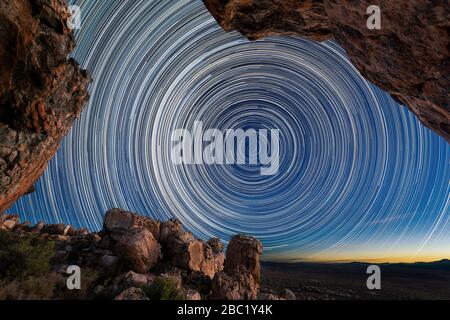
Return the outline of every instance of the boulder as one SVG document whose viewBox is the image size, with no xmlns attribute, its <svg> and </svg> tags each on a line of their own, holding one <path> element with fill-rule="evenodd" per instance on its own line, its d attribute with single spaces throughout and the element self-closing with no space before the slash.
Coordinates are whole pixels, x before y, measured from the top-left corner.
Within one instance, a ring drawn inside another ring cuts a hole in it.
<svg viewBox="0 0 450 320">
<path fill-rule="evenodd" d="M 211 298 L 221 300 L 248 300 L 257 299 L 259 291 L 260 273 L 260 258 L 263 247 L 260 241 L 252 237 L 241 235 L 237 235 L 231 239 L 227 249 L 226 258 L 223 272 L 216 273 L 212 282 Z"/>
<path fill-rule="evenodd" d="M 34 233 L 38 234 L 42 232 L 43 228 L 45 227 L 45 223 L 41 221 L 37 223 L 39 224 L 34 225 L 36 226 L 31 227 L 31 232 Z"/>
<path fill-rule="evenodd" d="M 145 273 L 156 264 L 161 257 L 161 246 L 156 240 L 151 232 L 146 229 L 137 229 L 124 234 L 119 238 L 117 238 L 113 251 L 117 254 L 119 258 L 123 261 L 134 271 L 140 273 Z"/>
<path fill-rule="evenodd" d="M 272 290 L 264 292 L 259 293 L 259 299 L 262 300 L 274 300 L 278 301 L 283 300 L 283 301 L 288 300 L 295 300 L 297 299 L 296 295 L 290 290 L 288 289 L 284 289 L 278 294 L 276 293 Z"/>
<path fill-rule="evenodd" d="M 253 237 L 242 235 L 237 235 L 232 238 L 227 249 L 224 271 L 228 274 L 232 274 L 240 270 L 246 270 L 254 279 L 256 283 L 260 283 L 260 258 L 263 251 L 263 247 L 261 242 Z"/>
<path fill-rule="evenodd" d="M 19 224 L 19 216 L 17 215 L 3 214 L 5 215 L 0 215 L 0 230 L 7 230 L 11 231 L 12 230 Z"/>
<path fill-rule="evenodd" d="M 148 286 L 152 284 L 155 278 L 155 276 L 151 274 L 141 274 L 131 271 L 122 274 L 117 277 L 113 280 L 113 286 L 114 290 L 124 290 L 131 287 L 144 287 Z"/>
<path fill-rule="evenodd" d="M 255 282 L 254 278 L 244 270 L 236 270 L 233 274 L 229 275 L 224 272 L 220 272 L 215 275 L 213 279 L 210 298 L 214 300 L 253 300 L 257 299 L 259 290 L 259 283 Z"/>
<path fill-rule="evenodd" d="M 296 300 L 296 296 L 295 293 L 288 289 L 283 289 L 281 292 L 280 297 L 281 299 L 286 300 Z"/>
<path fill-rule="evenodd" d="M 196 271 L 200 271 L 202 265 L 204 261 L 204 257 L 203 250 L 204 250 L 203 243 L 199 240 L 191 240 L 185 241 L 179 238 L 177 238 L 170 241 L 170 250 L 169 257 L 171 257 L 172 264 L 177 267 L 182 268 L 188 270 Z"/>
<path fill-rule="evenodd" d="M 119 258 L 116 256 L 106 254 L 108 255 L 101 255 L 98 260 L 98 264 L 102 269 L 103 272 L 107 274 L 114 274 L 118 268 L 119 266 Z"/>
<path fill-rule="evenodd" d="M 260 293 L 258 299 L 261 300 L 265 300 L 276 301 L 281 300 L 280 297 L 272 293 Z"/>
<path fill-rule="evenodd" d="M 149 300 L 149 298 L 147 297 L 142 289 L 134 287 L 126 289 L 122 292 L 117 296 L 116 296 L 115 300 L 133 300 L 138 301 L 145 300 Z"/>
<path fill-rule="evenodd" d="M 75 230 L 71 225 L 59 224 L 48 224 L 43 227 L 41 231 L 44 233 L 48 233 L 50 235 L 73 235 L 75 234 Z"/>
<path fill-rule="evenodd" d="M 168 242 L 169 240 L 177 238 L 184 235 L 182 224 L 179 220 L 175 219 L 171 219 L 171 220 L 163 222 L 160 227 L 160 241 L 163 242 Z"/>
<path fill-rule="evenodd" d="M 224 245 L 220 240 L 219 238 L 212 238 L 208 240 L 207 243 L 211 248 L 214 254 L 218 254 L 222 253 L 224 249 Z"/>
<path fill-rule="evenodd" d="M 223 270 L 224 257 L 223 253 L 215 253 L 211 246 L 206 242 L 196 239 L 191 233 L 182 231 L 181 224 L 172 221 L 167 224 L 163 223 L 163 227 L 160 238 L 165 240 L 164 245 L 164 256 L 172 265 L 191 272 L 199 272 L 207 276 L 212 279 L 215 273 Z M 214 242 L 216 252 L 220 252 L 221 242 Z"/>
<path fill-rule="evenodd" d="M 195 301 L 199 301 L 201 300 L 201 296 L 199 292 L 195 290 L 191 289 L 188 289 L 186 292 L 186 299 L 188 300 Z"/>
<path fill-rule="evenodd" d="M 134 213 L 119 209 L 111 209 L 105 214 L 104 221 L 104 231 L 108 234 L 114 239 L 120 237 L 124 233 L 126 233 L 133 229 L 139 229 L 144 228 L 151 232 L 156 240 L 160 239 L 159 238 L 160 228 L 160 222 L 147 217 L 140 216 Z"/>
</svg>

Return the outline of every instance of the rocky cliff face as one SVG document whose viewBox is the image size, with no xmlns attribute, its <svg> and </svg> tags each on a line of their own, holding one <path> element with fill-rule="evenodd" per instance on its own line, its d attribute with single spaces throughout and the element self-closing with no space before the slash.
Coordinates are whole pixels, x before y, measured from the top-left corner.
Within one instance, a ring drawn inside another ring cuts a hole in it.
<svg viewBox="0 0 450 320">
<path fill-rule="evenodd" d="M 416 114 L 423 124 L 436 132 L 450 142 L 450 4 L 448 0 L 400 0 L 396 1 L 384 0 L 373 1 L 365 0 L 358 1 L 338 0 L 203 0 L 206 6 L 219 23 L 226 31 L 237 30 L 251 40 L 273 35 L 297 35 L 319 41 L 334 38 L 347 52 L 354 65 L 367 79 L 386 91 Z M 371 30 L 367 29 L 367 7 L 375 4 L 381 8 L 381 30 Z"/>
<path fill-rule="evenodd" d="M 64 0 L 15 0 L 13 1 L 0 1 L 0 40 L 2 44 L 0 48 L 0 212 L 6 209 L 20 196 L 32 190 L 33 184 L 46 168 L 47 163 L 54 155 L 63 137 L 69 130 L 74 120 L 80 113 L 88 98 L 87 87 L 89 80 L 88 75 L 80 69 L 76 62 L 68 58 L 74 47 L 74 39 L 66 24 L 69 14 Z"/>
<path fill-rule="evenodd" d="M 149 298 L 142 289 L 153 295 L 155 290 L 170 291 L 169 282 L 179 294 L 168 298 L 185 298 L 196 301 L 202 298 L 235 300 L 254 299 L 258 298 L 260 278 L 260 257 L 262 253 L 262 245 L 260 241 L 248 236 L 238 235 L 231 240 L 225 256 L 223 243 L 215 237 L 205 242 L 196 238 L 189 232 L 185 231 L 179 220 L 172 220 L 161 222 L 119 209 L 112 209 L 105 214 L 103 230 L 96 233 L 90 233 L 84 229 L 76 229 L 69 225 L 59 224 L 49 225 L 42 223 L 32 226 L 28 223 L 20 223 L 18 215 L 0 215 L 0 251 L 6 252 L 2 246 L 2 232 L 6 232 L 10 237 L 6 244 L 15 243 L 14 239 L 25 239 L 55 243 L 55 251 L 51 261 L 51 271 L 47 274 L 41 275 L 42 281 L 59 277 L 63 283 L 53 288 L 49 297 L 35 297 L 39 299 L 47 298 L 52 299 L 64 297 L 68 290 L 65 284 L 66 272 L 68 265 L 76 265 L 88 276 L 88 270 L 92 270 L 97 274 L 90 284 L 84 284 L 86 295 L 76 298 L 93 299 L 101 297 L 122 300 L 145 300 Z M 5 283 L 9 280 L 2 279 L 2 275 L 8 274 L 8 263 L 0 262 L 0 282 Z M 21 281 L 28 281 L 17 276 L 10 281 L 19 285 L 13 292 L 21 291 Z M 19 269 L 25 269 L 33 263 L 24 264 L 19 258 Z M 9 286 L 5 286 L 5 290 L 0 290 L 0 300 Z M 10 255 L 20 257 L 21 252 L 10 252 Z M 38 256 L 39 252 L 34 251 L 33 256 Z M 35 276 L 37 282 L 41 279 Z M 25 272 L 29 270 L 19 270 Z"/>
</svg>

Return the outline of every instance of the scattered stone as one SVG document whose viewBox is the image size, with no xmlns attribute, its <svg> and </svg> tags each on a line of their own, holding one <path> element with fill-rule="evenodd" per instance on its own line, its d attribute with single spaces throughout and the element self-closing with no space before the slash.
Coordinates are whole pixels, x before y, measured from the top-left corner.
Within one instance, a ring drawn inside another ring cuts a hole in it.
<svg viewBox="0 0 450 320">
<path fill-rule="evenodd" d="M 296 300 L 296 295 L 291 290 L 287 289 L 283 289 L 280 295 L 280 298 L 284 300 Z"/>
<path fill-rule="evenodd" d="M 117 296 L 116 296 L 115 300 L 133 300 L 138 301 L 145 300 L 149 300 L 149 299 L 145 294 L 143 290 L 139 288 L 132 287 L 125 290 Z"/>
<path fill-rule="evenodd" d="M 127 272 L 120 275 L 114 279 L 113 284 L 114 290 L 124 290 L 125 288 L 136 287 L 141 288 L 139 287 L 143 287 L 150 286 L 153 282 L 156 276 L 149 274 L 142 274 L 136 273 L 132 271 Z"/>
<path fill-rule="evenodd" d="M 200 293 L 197 291 L 192 289 L 188 289 L 186 292 L 186 299 L 189 300 L 194 301 L 198 301 L 202 300 L 201 297 Z"/>
<path fill-rule="evenodd" d="M 17 215 L 3 215 L 1 216 L 0 217 L 0 229 L 3 230 L 8 230 L 12 231 L 19 223 L 19 216 Z"/>
</svg>

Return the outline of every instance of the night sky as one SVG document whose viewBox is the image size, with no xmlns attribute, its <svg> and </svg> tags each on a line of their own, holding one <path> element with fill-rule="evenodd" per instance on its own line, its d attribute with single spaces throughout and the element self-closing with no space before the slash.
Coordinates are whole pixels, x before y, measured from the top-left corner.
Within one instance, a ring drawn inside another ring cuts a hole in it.
<svg viewBox="0 0 450 320">
<path fill-rule="evenodd" d="M 392 100 L 389 95 L 364 80 L 348 60 L 343 50 L 333 42 L 317 43 L 293 37 L 274 37 L 252 43 L 237 33 L 224 33 L 199 0 L 168 0 L 98 1 L 75 1 L 82 8 L 82 26 L 76 34 L 78 44 L 74 56 L 84 68 L 90 70 L 93 78 L 90 103 L 42 177 L 36 185 L 36 192 L 19 200 L 9 212 L 20 213 L 23 220 L 70 223 L 96 230 L 101 228 L 103 214 L 110 208 L 118 207 L 160 219 L 177 217 L 197 236 L 205 239 L 214 236 L 227 240 L 235 233 L 251 234 L 264 242 L 266 260 L 339 260 L 408 261 L 450 258 L 450 210 L 449 205 L 450 147 L 443 139 L 421 125 L 412 113 Z M 204 127 L 224 130 L 232 128 L 280 129 L 280 170 L 275 176 L 260 176 L 258 167 L 246 165 L 176 166 L 171 160 L 171 133 L 178 128 L 192 128 L 194 121 L 203 121 Z"/>
</svg>

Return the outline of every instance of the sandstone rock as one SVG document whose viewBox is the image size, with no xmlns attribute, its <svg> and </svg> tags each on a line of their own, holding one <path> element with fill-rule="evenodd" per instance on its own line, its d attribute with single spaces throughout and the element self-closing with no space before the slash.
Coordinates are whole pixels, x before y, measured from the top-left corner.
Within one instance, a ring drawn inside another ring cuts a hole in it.
<svg viewBox="0 0 450 320">
<path fill-rule="evenodd" d="M 72 226 L 63 224 L 49 224 L 51 225 L 46 225 L 43 227 L 41 231 L 45 233 L 47 233 L 51 235 L 67 235 L 70 231 L 73 235 L 74 230 Z"/>
<path fill-rule="evenodd" d="M 296 300 L 296 296 L 291 290 L 287 289 L 283 289 L 280 295 L 280 299 L 281 298 L 285 300 Z"/>
<path fill-rule="evenodd" d="M 101 267 L 102 271 L 103 272 L 107 274 L 114 274 L 118 268 L 119 264 L 119 258 L 116 256 L 107 254 L 105 255 L 101 255 L 98 262 L 99 267 Z"/>
<path fill-rule="evenodd" d="M 215 273 L 223 270 L 224 254 L 220 253 L 214 254 L 213 250 L 209 244 L 203 241 L 196 239 L 191 233 L 182 231 L 181 224 L 176 221 L 162 224 L 161 239 L 165 239 L 164 246 L 164 257 L 173 265 L 188 271 L 201 273 L 208 276 L 209 278 L 213 278 Z M 216 246 L 220 247 L 220 244 L 216 243 Z"/>
<path fill-rule="evenodd" d="M 188 270 L 196 271 L 200 271 L 204 258 L 203 250 L 204 250 L 202 242 L 198 240 L 187 241 L 183 241 L 183 239 L 177 238 L 171 241 L 170 246 L 170 255 L 173 265 Z"/>
<path fill-rule="evenodd" d="M 104 219 L 104 230 L 109 233 L 118 232 L 124 233 L 134 226 L 134 218 L 132 213 L 128 212 L 118 209 L 111 209 L 105 214 Z"/>
<path fill-rule="evenodd" d="M 114 279 L 113 283 L 113 287 L 117 290 L 124 290 L 131 287 L 143 287 L 148 286 L 152 284 L 156 276 L 149 274 L 142 274 L 136 273 L 132 271 L 129 271 L 125 273 L 120 275 Z"/>
<path fill-rule="evenodd" d="M 212 282 L 211 298 L 221 300 L 248 300 L 257 299 L 259 291 L 260 273 L 260 258 L 263 248 L 261 242 L 252 237 L 242 235 L 238 235 L 232 238 L 228 246 L 227 251 L 224 268 L 223 272 L 216 273 Z"/>
<path fill-rule="evenodd" d="M 212 282 L 212 286 L 210 298 L 213 300 L 243 300 L 243 297 L 241 293 L 239 280 L 235 279 L 231 276 L 228 275 L 223 272 L 218 272 L 214 277 Z"/>
<path fill-rule="evenodd" d="M 221 239 L 216 238 L 212 238 L 207 241 L 207 243 L 211 248 L 214 254 L 218 254 L 222 253 L 224 249 L 224 244 L 219 240 Z"/>
<path fill-rule="evenodd" d="M 13 230 L 19 223 L 19 216 L 17 215 L 0 215 L 0 230 Z"/>
<path fill-rule="evenodd" d="M 86 236 L 90 233 L 89 232 L 87 228 L 79 228 L 81 229 L 76 229 L 73 235 L 74 236 Z"/>
<path fill-rule="evenodd" d="M 145 273 L 156 264 L 161 257 L 161 246 L 155 239 L 152 233 L 145 229 L 141 229 L 135 231 L 129 232 L 122 235 L 117 241 L 114 247 L 114 250 L 122 261 L 127 263 L 133 271 L 140 273 Z"/>
<path fill-rule="evenodd" d="M 225 273 L 232 274 L 241 270 L 245 270 L 254 278 L 255 282 L 259 284 L 260 280 L 260 258 L 262 254 L 263 247 L 261 242 L 253 237 L 241 235 L 237 235 L 232 238 L 228 246 L 224 268 Z"/>
<path fill-rule="evenodd" d="M 425 125 L 444 137 L 450 142 L 450 5 L 448 1 L 429 1 L 416 0 L 388 1 L 377 1 L 382 11 L 382 30 L 369 30 L 366 26 L 367 15 L 366 10 L 374 1 L 364 0 L 356 3 L 340 0 L 325 0 L 328 15 L 333 27 L 334 38 L 346 50 L 355 66 L 367 79 L 393 95 L 395 99 L 409 107 Z"/>
<path fill-rule="evenodd" d="M 208 9 L 226 31 L 237 30 L 250 39 L 260 38 L 276 34 L 297 35 L 319 41 L 334 38 L 346 51 L 358 70 L 370 81 L 389 93 L 398 101 L 404 104 L 417 115 L 423 124 L 436 132 L 450 142 L 450 10 L 449 1 L 397 0 L 399 1 L 383 0 L 375 2 L 368 0 L 357 1 L 337 0 L 203 0 Z M 367 9 L 372 4 L 379 5 L 382 13 L 382 30 L 369 30 L 366 23 L 368 18 Z"/>
<path fill-rule="evenodd" d="M 214 254 L 214 272 L 216 273 L 222 271 L 223 271 L 224 267 L 225 258 L 225 254 L 224 253 Z"/>
<path fill-rule="evenodd" d="M 36 233 L 41 233 L 44 227 L 45 227 L 45 223 L 41 221 L 37 224 L 35 226 L 31 227 L 31 232 Z"/>
<path fill-rule="evenodd" d="M 192 289 L 188 289 L 186 292 L 186 299 L 189 300 L 194 301 L 198 301 L 202 300 L 201 297 L 200 293 L 197 291 Z"/>
<path fill-rule="evenodd" d="M 133 300 L 138 301 L 145 300 L 149 300 L 142 289 L 133 287 L 127 289 L 118 295 L 115 299 L 116 300 L 128 300 L 132 301 Z"/>
<path fill-rule="evenodd" d="M 214 300 L 254 300 L 258 298 L 259 283 L 255 282 L 254 278 L 244 270 L 237 269 L 233 274 L 229 275 L 224 272 L 220 272 L 215 275 L 212 282 L 212 286 L 210 298 Z"/>
<path fill-rule="evenodd" d="M 160 222 L 147 217 L 140 216 L 134 213 L 125 211 L 120 209 L 113 209 L 108 211 L 105 215 L 104 220 L 104 231 L 109 234 L 110 234 L 113 239 L 120 237 L 124 233 L 126 233 L 133 229 L 139 229 L 144 228 L 151 232 L 156 240 L 160 239 L 159 238 L 160 228 Z"/>
<path fill-rule="evenodd" d="M 327 39 L 331 37 L 331 27 L 325 11 L 324 5 L 322 1 L 308 0 L 304 1 L 292 0 L 224 0 L 205 0 L 204 3 L 222 27 L 227 31 L 237 30 L 248 38 L 253 40 L 272 35 L 288 34 L 293 35 L 300 35 L 319 41 Z"/>
<path fill-rule="evenodd" d="M 206 275 L 212 279 L 216 273 L 222 271 L 224 267 L 225 256 L 222 252 L 214 253 L 214 251 L 208 243 L 204 243 L 204 253 L 203 251 L 204 258 L 203 262 L 201 266 L 200 270 L 202 274 Z M 223 248 L 223 244 L 221 243 L 216 245 Z M 216 250 L 217 252 L 217 247 Z"/>
<path fill-rule="evenodd" d="M 17 224 L 14 229 L 14 232 L 17 233 L 25 233 L 30 230 L 30 225 L 32 224 L 28 221 L 25 221 L 27 222 Z"/>
<path fill-rule="evenodd" d="M 165 260 L 170 262 L 174 266 L 181 268 L 190 272 L 199 272 L 207 276 L 212 279 L 215 273 L 223 270 L 224 257 L 223 252 L 223 245 L 219 239 L 212 239 L 207 242 L 197 239 L 189 232 L 185 232 L 180 221 L 175 219 L 161 223 L 160 232 L 160 240 L 163 245 L 163 255 Z"/>
<path fill-rule="evenodd" d="M 182 225 L 180 221 L 176 219 L 171 219 L 173 220 L 166 221 L 161 224 L 160 229 L 160 241 L 162 242 L 166 242 L 172 239 L 178 238 L 180 236 L 185 236 Z"/>
<path fill-rule="evenodd" d="M 32 190 L 32 185 L 44 171 L 48 162 L 58 149 L 60 142 L 82 110 L 88 98 L 87 88 L 89 81 L 88 75 L 80 69 L 76 62 L 68 57 L 74 47 L 74 39 L 66 24 L 69 15 L 66 3 L 61 0 L 14 0 L 16 1 L 0 1 L 0 38 L 2 45 L 0 49 L 0 212 L 8 208 L 16 199 Z"/>
</svg>

